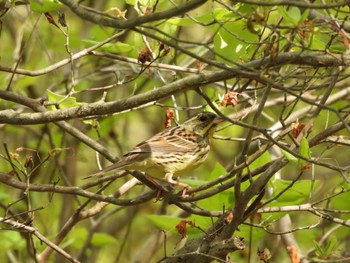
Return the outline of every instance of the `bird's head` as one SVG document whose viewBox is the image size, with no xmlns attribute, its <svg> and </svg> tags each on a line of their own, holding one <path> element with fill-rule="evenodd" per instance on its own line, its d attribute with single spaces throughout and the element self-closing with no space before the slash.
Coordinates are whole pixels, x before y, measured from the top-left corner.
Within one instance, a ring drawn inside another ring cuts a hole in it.
<svg viewBox="0 0 350 263">
<path fill-rule="evenodd" d="M 186 129 L 192 131 L 197 134 L 201 136 L 204 136 L 208 134 L 211 135 L 215 130 L 214 128 L 220 123 L 224 120 L 215 114 L 210 112 L 203 112 L 190 119 L 183 123 L 182 126 Z"/>
</svg>

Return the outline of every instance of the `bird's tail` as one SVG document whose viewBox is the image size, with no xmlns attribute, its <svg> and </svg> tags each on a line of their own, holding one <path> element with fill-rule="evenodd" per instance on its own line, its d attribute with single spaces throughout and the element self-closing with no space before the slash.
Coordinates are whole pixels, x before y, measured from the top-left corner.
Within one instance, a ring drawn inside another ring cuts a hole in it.
<svg viewBox="0 0 350 263">
<path fill-rule="evenodd" d="M 82 180 L 89 179 L 95 177 L 101 177 L 107 173 L 113 170 L 115 170 L 121 168 L 123 165 L 122 164 L 117 162 L 118 163 L 115 163 L 111 165 L 110 165 L 103 169 L 93 174 L 87 176 L 81 179 L 84 179 Z"/>
</svg>

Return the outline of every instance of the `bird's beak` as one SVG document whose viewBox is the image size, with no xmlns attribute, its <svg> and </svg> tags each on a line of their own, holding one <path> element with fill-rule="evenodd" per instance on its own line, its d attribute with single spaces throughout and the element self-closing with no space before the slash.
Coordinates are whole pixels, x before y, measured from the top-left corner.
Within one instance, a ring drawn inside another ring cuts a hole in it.
<svg viewBox="0 0 350 263">
<path fill-rule="evenodd" d="M 217 125 L 225 121 L 224 119 L 218 116 L 213 120 L 213 124 L 216 125 Z"/>
</svg>

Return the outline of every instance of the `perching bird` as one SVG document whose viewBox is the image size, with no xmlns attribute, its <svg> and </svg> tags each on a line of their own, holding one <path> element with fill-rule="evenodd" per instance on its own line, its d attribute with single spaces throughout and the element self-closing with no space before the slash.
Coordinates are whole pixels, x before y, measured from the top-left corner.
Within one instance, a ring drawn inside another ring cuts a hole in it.
<svg viewBox="0 0 350 263">
<path fill-rule="evenodd" d="M 178 126 L 167 129 L 155 135 L 149 139 L 139 144 L 134 148 L 128 152 L 117 162 L 94 174 L 87 177 L 101 176 L 105 173 L 114 169 L 123 170 L 136 170 L 144 172 L 149 176 L 156 178 L 165 178 L 170 183 L 182 186 L 187 189 L 189 186 L 174 180 L 173 177 L 177 177 L 186 174 L 199 166 L 206 158 L 210 149 L 210 140 L 218 123 L 222 122 L 222 119 L 213 113 L 209 112 L 203 112 L 190 119 Z"/>
</svg>

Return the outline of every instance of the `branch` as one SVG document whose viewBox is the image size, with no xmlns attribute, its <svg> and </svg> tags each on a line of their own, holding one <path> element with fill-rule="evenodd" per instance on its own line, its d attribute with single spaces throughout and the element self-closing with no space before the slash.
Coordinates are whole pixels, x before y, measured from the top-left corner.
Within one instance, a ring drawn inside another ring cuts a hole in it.
<svg viewBox="0 0 350 263">
<path fill-rule="evenodd" d="M 60 186 L 52 184 L 27 184 L 14 179 L 9 175 L 5 173 L 0 173 L 0 182 L 4 184 L 8 185 L 14 188 L 24 190 L 28 189 L 29 191 L 40 192 L 47 192 L 54 193 L 67 194 L 77 196 L 81 196 L 90 199 L 109 203 L 121 206 L 133 206 L 137 204 L 143 203 L 151 199 L 155 196 L 154 192 L 148 192 L 143 195 L 138 196 L 136 199 L 127 199 L 121 200 L 112 196 L 105 196 L 98 194 L 93 193 L 82 189 L 82 188 L 75 186 L 72 187 L 68 186 Z"/>
<path fill-rule="evenodd" d="M 146 103 L 166 98 L 176 93 L 204 85 L 237 77 L 256 79 L 260 80 L 260 72 L 251 72 L 243 69 L 258 69 L 279 66 L 288 64 L 305 65 L 316 67 L 339 66 L 350 66 L 350 56 L 341 54 L 334 55 L 316 54 L 296 53 L 290 52 L 288 53 L 282 53 L 275 58 L 268 57 L 252 61 L 240 66 L 227 67 L 226 69 L 210 73 L 194 75 L 181 79 L 157 89 L 133 96 L 129 98 L 124 98 L 114 102 L 98 103 L 93 103 L 80 106 L 39 113 L 20 113 L 13 110 L 5 110 L 0 113 L 0 123 L 20 125 L 39 124 L 72 119 L 111 114 L 140 106 Z M 0 91 L 0 98 L 9 99 L 9 93 L 5 91 Z"/>
<path fill-rule="evenodd" d="M 107 26 L 119 29 L 128 29 L 147 23 L 160 20 L 169 18 L 180 15 L 196 8 L 208 1 L 209 0 L 196 0 L 186 1 L 182 4 L 166 11 L 153 13 L 146 16 L 140 16 L 134 19 L 130 19 L 126 20 L 104 17 L 88 11 L 78 4 L 79 1 L 61 0 L 61 2 L 70 8 L 72 12 L 73 12 L 80 17 L 93 23 L 98 24 L 103 26 Z"/>
<path fill-rule="evenodd" d="M 323 9 L 328 8 L 341 7 L 346 5 L 350 3 L 350 0 L 346 0 L 342 2 L 333 3 L 321 4 L 313 3 L 309 3 L 309 1 L 289 0 L 268 1 L 248 0 L 238 0 L 234 2 L 240 3 L 244 3 L 253 5 L 264 6 L 278 6 L 282 5 L 293 6 L 304 8 L 317 9 Z"/>
<path fill-rule="evenodd" d="M 280 236 L 286 248 L 289 253 L 291 258 L 293 256 L 299 259 L 297 262 L 304 263 L 308 262 L 308 260 L 304 258 L 304 257 L 300 251 L 300 249 L 293 233 L 288 233 L 288 231 L 291 227 L 292 223 L 289 215 L 286 215 L 280 219 L 279 222 L 278 226 L 280 231 L 285 232 L 287 233 Z M 292 260 L 292 262 L 295 262 L 295 261 Z"/>
<path fill-rule="evenodd" d="M 226 262 L 228 254 L 237 250 L 243 250 L 245 247 L 243 240 L 239 237 L 229 237 L 226 239 L 219 239 L 215 237 L 228 226 L 225 219 L 225 215 L 216 221 L 213 225 L 207 232 L 207 234 L 195 239 L 188 241 L 184 247 L 175 252 L 173 256 L 165 258 L 162 262 L 170 263 L 181 262 L 183 263 L 200 262 L 202 263 L 211 262 L 215 259 L 219 262 Z"/>
</svg>

